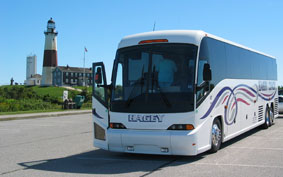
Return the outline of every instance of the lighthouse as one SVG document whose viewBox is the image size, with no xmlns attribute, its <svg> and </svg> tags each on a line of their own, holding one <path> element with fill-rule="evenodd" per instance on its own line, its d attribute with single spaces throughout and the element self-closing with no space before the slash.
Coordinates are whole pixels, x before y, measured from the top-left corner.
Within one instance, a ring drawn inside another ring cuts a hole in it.
<svg viewBox="0 0 283 177">
<path fill-rule="evenodd" d="M 58 32 L 56 32 L 55 27 L 55 23 L 51 17 L 49 21 L 48 19 L 47 28 L 48 29 L 44 32 L 45 36 L 45 41 L 44 56 L 43 61 L 42 78 L 41 85 L 44 86 L 48 86 L 52 85 L 52 72 L 55 67 L 57 67 L 58 63 L 57 58 L 57 38 Z"/>
</svg>

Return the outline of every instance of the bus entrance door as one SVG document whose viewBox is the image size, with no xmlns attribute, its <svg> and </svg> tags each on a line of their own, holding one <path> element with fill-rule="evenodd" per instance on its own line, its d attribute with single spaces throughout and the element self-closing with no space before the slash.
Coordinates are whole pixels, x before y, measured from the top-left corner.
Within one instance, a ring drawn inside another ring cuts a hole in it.
<svg viewBox="0 0 283 177">
<path fill-rule="evenodd" d="M 105 72 L 105 68 L 103 62 L 99 62 L 97 63 L 93 63 L 92 74 L 93 72 L 93 83 L 92 104 L 92 113 L 94 128 L 94 146 L 99 147 L 104 149 L 108 149 L 107 141 L 106 136 L 107 131 L 106 131 L 109 125 L 108 101 L 107 86 L 107 84 Z"/>
</svg>

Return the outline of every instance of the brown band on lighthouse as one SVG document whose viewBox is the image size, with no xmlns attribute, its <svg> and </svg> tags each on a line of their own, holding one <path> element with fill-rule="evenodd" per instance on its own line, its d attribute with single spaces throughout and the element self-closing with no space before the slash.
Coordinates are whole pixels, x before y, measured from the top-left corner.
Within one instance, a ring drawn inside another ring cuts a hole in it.
<svg viewBox="0 0 283 177">
<path fill-rule="evenodd" d="M 45 50 L 44 53 L 44 57 L 43 66 L 46 67 L 56 67 L 58 65 L 57 58 L 57 51 L 55 50 Z"/>
</svg>

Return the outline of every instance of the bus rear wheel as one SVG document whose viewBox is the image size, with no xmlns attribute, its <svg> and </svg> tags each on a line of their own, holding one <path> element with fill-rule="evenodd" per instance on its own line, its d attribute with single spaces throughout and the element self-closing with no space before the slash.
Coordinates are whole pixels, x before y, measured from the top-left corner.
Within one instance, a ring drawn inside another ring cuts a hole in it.
<svg viewBox="0 0 283 177">
<path fill-rule="evenodd" d="M 271 127 L 274 123 L 275 125 L 274 112 L 273 107 L 271 107 L 270 110 L 270 125 Z"/>
<path fill-rule="evenodd" d="M 221 124 L 219 119 L 214 119 L 212 126 L 211 135 L 211 148 L 210 152 L 214 153 L 218 151 L 220 148 L 222 141 L 222 131 Z"/>
<path fill-rule="evenodd" d="M 262 128 L 267 129 L 268 129 L 269 126 L 271 126 L 270 111 L 269 107 L 267 105 L 265 112 L 265 122 L 262 126 Z"/>
</svg>

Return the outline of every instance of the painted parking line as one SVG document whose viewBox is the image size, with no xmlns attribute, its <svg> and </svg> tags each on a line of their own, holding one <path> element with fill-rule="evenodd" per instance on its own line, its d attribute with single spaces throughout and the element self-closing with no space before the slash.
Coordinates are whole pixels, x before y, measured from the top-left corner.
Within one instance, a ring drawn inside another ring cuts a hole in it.
<svg viewBox="0 0 283 177">
<path fill-rule="evenodd" d="M 255 147 L 225 147 L 226 150 L 226 148 L 229 149 L 240 149 L 255 150 L 268 150 L 279 151 L 283 151 L 283 148 L 269 148 Z"/>
<path fill-rule="evenodd" d="M 249 167 L 256 168 L 270 168 L 279 169 L 283 169 L 283 166 L 278 166 L 262 165 L 258 165 L 242 164 L 237 164 L 221 163 L 206 163 L 198 162 L 194 162 L 190 164 L 197 165 L 201 165 L 216 166 L 226 166 L 241 167 L 246 167 L 251 168 Z"/>
<path fill-rule="evenodd" d="M 131 159 L 115 158 L 108 158 L 92 157 L 78 157 L 75 159 L 84 160 L 98 160 L 113 161 L 133 161 L 138 162 L 136 161 L 146 162 L 150 161 L 159 162 L 167 162 L 173 159 L 163 160 L 156 160 L 148 159 L 150 160 L 136 159 Z"/>
</svg>

